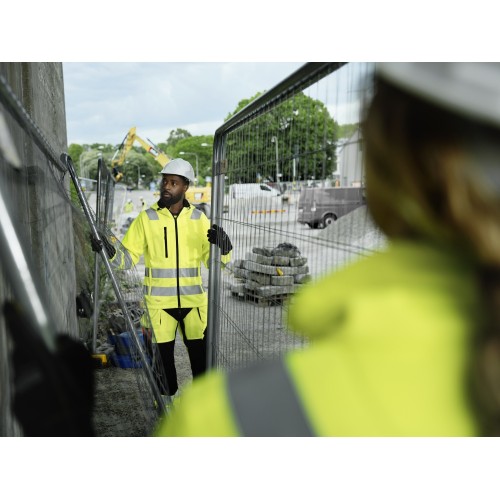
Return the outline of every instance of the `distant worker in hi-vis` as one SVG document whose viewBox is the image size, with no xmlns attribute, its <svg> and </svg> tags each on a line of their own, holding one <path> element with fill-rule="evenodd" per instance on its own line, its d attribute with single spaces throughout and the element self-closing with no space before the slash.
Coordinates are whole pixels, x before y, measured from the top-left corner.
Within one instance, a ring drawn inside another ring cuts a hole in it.
<svg viewBox="0 0 500 500">
<path fill-rule="evenodd" d="M 128 199 L 124 207 L 124 211 L 125 213 L 129 213 L 133 211 L 134 211 L 134 205 L 132 201 L 132 199 Z"/>
</svg>

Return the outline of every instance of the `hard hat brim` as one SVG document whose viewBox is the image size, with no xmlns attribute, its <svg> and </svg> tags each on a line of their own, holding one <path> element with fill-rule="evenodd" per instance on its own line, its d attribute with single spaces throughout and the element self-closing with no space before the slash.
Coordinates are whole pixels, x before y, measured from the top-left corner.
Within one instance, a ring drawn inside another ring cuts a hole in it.
<svg viewBox="0 0 500 500">
<path fill-rule="evenodd" d="M 421 98 L 451 111 L 469 118 L 500 127 L 500 63 L 465 63 L 461 62 L 443 63 L 436 62 L 414 63 L 401 62 L 397 63 L 377 63 L 376 72 L 383 79 Z"/>
</svg>

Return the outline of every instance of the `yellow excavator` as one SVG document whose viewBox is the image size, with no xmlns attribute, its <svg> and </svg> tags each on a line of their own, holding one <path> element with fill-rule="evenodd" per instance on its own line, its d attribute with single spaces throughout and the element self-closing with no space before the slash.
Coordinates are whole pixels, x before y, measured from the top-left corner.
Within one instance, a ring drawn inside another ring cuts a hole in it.
<svg viewBox="0 0 500 500">
<path fill-rule="evenodd" d="M 122 143 L 114 155 L 111 161 L 111 168 L 114 177 L 117 183 L 124 177 L 119 169 L 125 161 L 126 156 L 136 141 L 142 146 L 142 148 L 152 155 L 162 168 L 172 160 L 155 145 L 151 141 L 147 142 L 136 134 L 136 127 L 132 127 L 128 132 Z M 192 204 L 205 213 L 210 218 L 211 186 L 203 187 L 190 186 L 186 194 L 186 199 Z"/>
<path fill-rule="evenodd" d="M 123 164 L 128 153 L 136 141 L 159 162 L 163 168 L 171 159 L 157 147 L 151 143 L 145 141 L 136 134 L 136 127 L 132 127 L 128 132 L 120 146 L 115 153 L 111 161 L 111 168 L 116 181 L 118 182 L 122 179 L 123 175 L 119 170 L 119 169 Z"/>
</svg>

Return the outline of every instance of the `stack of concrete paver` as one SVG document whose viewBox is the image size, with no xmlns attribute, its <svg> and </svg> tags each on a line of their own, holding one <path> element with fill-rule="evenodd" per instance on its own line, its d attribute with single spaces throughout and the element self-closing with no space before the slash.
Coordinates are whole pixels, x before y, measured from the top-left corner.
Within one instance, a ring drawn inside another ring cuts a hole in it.
<svg viewBox="0 0 500 500">
<path fill-rule="evenodd" d="M 267 247 L 253 248 L 252 252 L 247 252 L 245 259 L 235 261 L 233 267 L 235 282 L 231 284 L 231 293 L 235 296 L 256 302 L 260 305 L 267 305 L 280 303 L 294 293 L 299 285 L 311 279 L 306 257 L 301 256 L 300 252 L 296 246 L 288 243 L 282 243 L 273 248 Z"/>
</svg>

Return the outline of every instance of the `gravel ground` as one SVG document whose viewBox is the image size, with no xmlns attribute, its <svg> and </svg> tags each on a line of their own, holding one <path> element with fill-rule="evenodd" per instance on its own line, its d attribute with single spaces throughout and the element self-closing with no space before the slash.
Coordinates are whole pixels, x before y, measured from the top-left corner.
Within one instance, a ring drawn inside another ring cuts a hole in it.
<svg viewBox="0 0 500 500">
<path fill-rule="evenodd" d="M 109 366 L 95 370 L 96 387 L 95 406 L 93 418 L 95 430 L 98 437 L 143 437 L 151 434 L 151 417 L 145 406 L 143 398 L 148 392 L 144 390 L 145 376 L 142 369 L 126 369 Z M 175 356 L 179 387 L 181 388 L 192 381 L 191 372 L 187 352 L 181 339 L 177 336 Z"/>
</svg>

